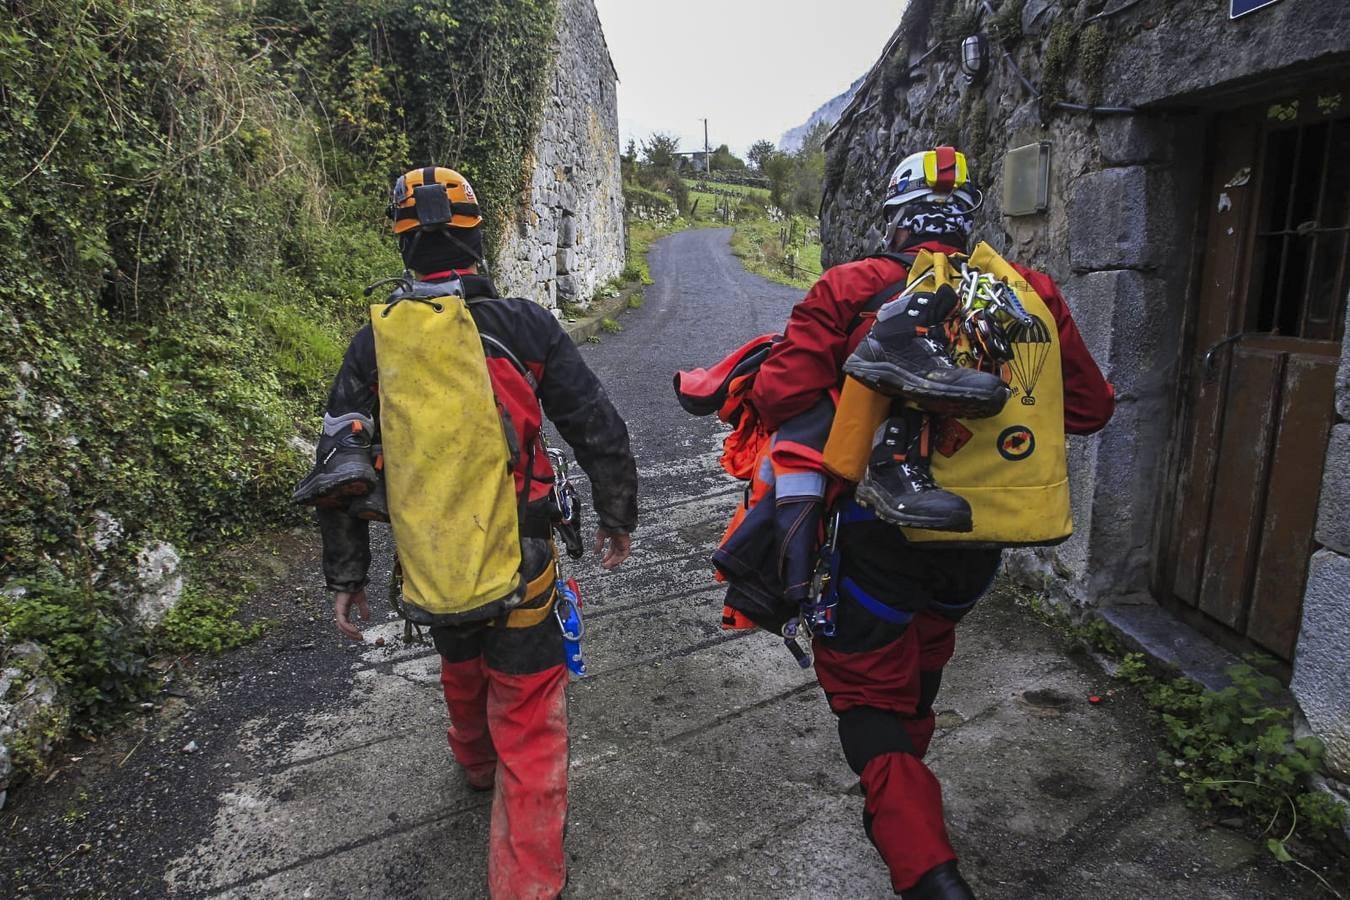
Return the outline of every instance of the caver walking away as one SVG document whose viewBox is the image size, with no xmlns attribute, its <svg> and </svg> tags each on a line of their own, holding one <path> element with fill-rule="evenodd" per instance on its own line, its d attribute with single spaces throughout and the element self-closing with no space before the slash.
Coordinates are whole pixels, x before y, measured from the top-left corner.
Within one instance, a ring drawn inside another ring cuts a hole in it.
<svg viewBox="0 0 1350 900">
<path fill-rule="evenodd" d="M 636 470 L 624 422 L 552 313 L 525 299 L 499 299 L 482 267 L 481 214 L 471 186 L 458 172 L 430 166 L 405 173 L 394 185 L 389 211 L 407 273 L 351 342 L 330 393 L 315 469 L 296 488 L 296 502 L 316 505 L 323 538 L 323 566 L 339 629 L 359 641 L 361 634 L 349 617 L 353 607 L 367 618 L 368 521 L 386 519 L 392 523 L 403 580 L 403 613 L 410 622 L 427 627 L 442 658 L 441 679 L 450 716 L 449 745 L 472 788 L 494 791 L 488 865 L 490 894 L 514 900 L 557 897 L 567 881 L 564 854 L 568 761 L 564 624 L 573 609 L 573 594 L 559 579 L 552 530 L 561 518 L 574 519 L 575 503 L 557 488 L 554 463 L 541 442 L 542 417 L 547 414 L 590 478 L 599 526 L 594 544 L 609 569 L 626 560 L 637 515 Z"/>
<path fill-rule="evenodd" d="M 758 625 L 781 635 L 802 662 L 810 664 L 796 637 L 811 635 L 815 670 L 837 720 L 844 757 L 863 782 L 865 830 L 890 870 L 893 889 L 906 898 L 972 898 L 945 830 L 940 784 L 923 761 L 935 729 L 933 707 L 960 621 L 991 585 L 1004 547 L 1056 544 L 1072 533 L 1064 434 L 1089 434 L 1105 426 L 1114 409 L 1113 393 L 1089 353 L 1052 278 L 1003 259 L 984 243 L 967 252 L 981 195 L 963 155 L 949 146 L 912 154 L 892 173 L 884 205 L 885 243 L 878 254 L 829 269 L 792 312 L 784 333 L 752 340 L 714 368 L 677 374 L 676 389 L 683 407 L 696 414 L 717 414 L 735 428 L 725 443 L 723 467 L 751 483 L 713 560 L 728 588 L 725 627 Z"/>
</svg>

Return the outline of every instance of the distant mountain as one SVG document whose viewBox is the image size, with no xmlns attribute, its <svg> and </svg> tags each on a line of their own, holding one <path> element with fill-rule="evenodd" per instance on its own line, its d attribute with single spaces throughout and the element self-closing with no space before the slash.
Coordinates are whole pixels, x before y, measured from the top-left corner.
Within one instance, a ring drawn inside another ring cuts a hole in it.
<svg viewBox="0 0 1350 900">
<path fill-rule="evenodd" d="M 787 131 L 782 135 L 778 143 L 778 148 L 785 152 L 793 152 L 799 149 L 805 136 L 812 126 L 822 121 L 832 125 L 838 120 L 841 114 L 861 86 L 866 76 L 863 74 L 846 91 L 830 100 L 813 112 L 806 122 Z"/>
</svg>

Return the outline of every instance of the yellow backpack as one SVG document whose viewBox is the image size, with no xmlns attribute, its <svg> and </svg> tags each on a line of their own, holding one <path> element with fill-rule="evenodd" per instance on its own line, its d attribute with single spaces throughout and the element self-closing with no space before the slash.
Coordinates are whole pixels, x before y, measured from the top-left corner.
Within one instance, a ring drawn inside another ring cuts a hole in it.
<svg viewBox="0 0 1350 900">
<path fill-rule="evenodd" d="M 473 611 L 492 605 L 505 612 L 524 598 L 516 490 L 511 470 L 511 454 L 496 403 L 479 332 L 464 300 L 458 295 L 426 295 L 414 291 L 370 308 L 379 368 L 380 422 L 391 525 L 402 569 L 405 615 L 420 625 L 451 624 Z"/>
<path fill-rule="evenodd" d="M 970 502 L 974 528 L 970 533 L 959 533 L 909 528 L 902 529 L 907 539 L 915 543 L 1008 546 L 1054 545 L 1073 534 L 1064 427 L 1063 381 L 1057 324 L 1045 302 L 1012 266 L 982 241 L 968 258 L 921 250 L 908 272 L 908 284 L 930 277 L 926 290 L 944 283 L 960 287 L 959 262 L 1006 281 L 1034 322 L 1008 331 L 1014 355 L 1001 374 L 1014 391 L 1000 414 L 991 418 L 939 420 L 930 471 L 938 484 Z M 889 412 L 892 400 L 847 377 L 824 456 L 825 467 L 840 477 L 857 483 L 865 472 L 874 434 Z M 958 364 L 971 360 L 971 348 L 963 335 L 954 341 L 952 357 Z"/>
</svg>

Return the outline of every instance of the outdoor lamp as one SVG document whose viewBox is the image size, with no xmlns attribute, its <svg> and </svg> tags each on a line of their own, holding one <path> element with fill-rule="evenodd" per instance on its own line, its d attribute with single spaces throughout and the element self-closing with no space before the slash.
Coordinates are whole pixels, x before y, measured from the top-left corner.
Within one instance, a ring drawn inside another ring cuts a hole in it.
<svg viewBox="0 0 1350 900">
<path fill-rule="evenodd" d="M 961 59 L 960 64 L 962 72 L 973 81 L 977 81 L 983 77 L 988 67 L 988 39 L 982 34 L 976 33 L 965 38 L 961 45 Z"/>
</svg>

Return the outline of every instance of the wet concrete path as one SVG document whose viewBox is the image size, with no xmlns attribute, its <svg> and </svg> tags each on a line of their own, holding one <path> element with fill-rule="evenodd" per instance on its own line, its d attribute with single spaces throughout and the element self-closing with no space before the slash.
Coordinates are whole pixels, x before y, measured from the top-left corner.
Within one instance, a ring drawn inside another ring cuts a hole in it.
<svg viewBox="0 0 1350 900">
<path fill-rule="evenodd" d="M 590 558 L 569 567 L 587 597 L 589 678 L 573 684 L 569 896 L 580 898 L 723 897 L 871 898 L 891 895 L 886 874 L 861 829 L 862 798 L 837 746 L 834 722 L 814 681 L 768 636 L 719 630 L 720 594 L 705 563 L 740 489 L 716 465 L 722 433 L 716 422 L 684 415 L 672 398 L 670 375 L 677 368 L 711 363 L 739 342 L 780 327 L 799 292 L 748 275 L 728 252 L 726 230 L 695 230 L 669 237 L 654 247 L 644 306 L 621 317 L 624 331 L 582 348 L 629 422 L 642 478 L 641 522 L 632 561 L 607 575 Z M 345 645 L 327 622 L 311 541 L 270 593 L 287 612 L 264 644 L 226 660 L 184 716 L 147 734 L 127 762 L 120 747 L 50 788 L 57 800 L 35 795 L 4 813 L 0 894 L 113 896 L 471 898 L 484 896 L 488 799 L 467 790 L 447 753 L 435 655 L 426 647 L 403 648 L 393 619 L 370 628 L 365 646 Z M 1224 830 L 1208 830 L 1156 776 L 1157 747 L 1142 710 L 1122 694 L 1090 707 L 1086 697 L 1113 687 L 1090 659 L 1066 656 L 1057 636 L 1008 599 L 994 598 L 966 620 L 938 704 L 940 729 L 929 759 L 945 786 L 951 835 L 981 898 L 1230 898 L 1299 896 L 1307 892 L 1247 842 Z M 383 539 L 371 584 L 380 586 L 390 560 Z M 201 748 L 189 756 L 180 751 L 190 738 Z"/>
</svg>

